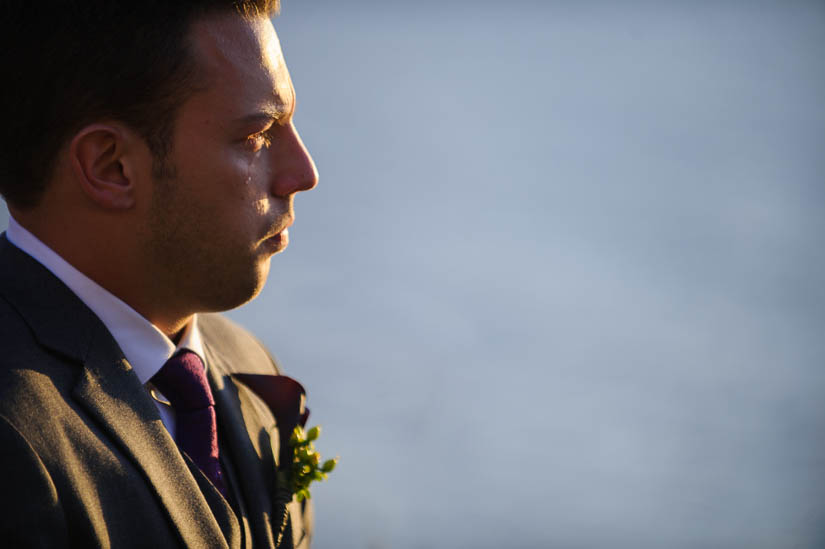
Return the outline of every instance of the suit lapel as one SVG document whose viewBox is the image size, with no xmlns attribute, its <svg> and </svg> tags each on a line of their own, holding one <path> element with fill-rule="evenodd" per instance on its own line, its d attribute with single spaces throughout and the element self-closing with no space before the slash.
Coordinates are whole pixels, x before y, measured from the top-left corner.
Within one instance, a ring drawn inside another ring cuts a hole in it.
<svg viewBox="0 0 825 549">
<path fill-rule="evenodd" d="M 3 235 L 0 239 L 0 293 L 26 320 L 39 342 L 67 359 L 67 365 L 82 369 L 72 393 L 77 402 L 85 409 L 146 478 L 187 547 L 226 547 L 223 534 L 199 488 L 171 437 L 162 424 L 158 412 L 146 391 L 109 332 L 96 316 L 58 279 L 32 258 L 11 244 Z"/>
<path fill-rule="evenodd" d="M 185 452 L 183 456 L 185 462 L 196 481 L 201 492 L 207 501 L 231 549 L 241 549 L 242 545 L 241 530 L 239 521 L 233 509 L 227 501 L 206 476 L 191 459 Z M 224 473 L 228 472 L 225 467 Z"/>
<path fill-rule="evenodd" d="M 145 475 L 187 546 L 214 546 L 219 540 L 222 547 L 227 547 L 221 530 L 197 483 L 172 439 L 161 422 L 158 413 L 138 379 L 125 359 L 104 365 L 93 359 L 88 360 L 73 395 L 93 416 Z"/>
<path fill-rule="evenodd" d="M 268 432 L 275 424 L 274 419 L 265 406 L 244 386 L 235 382 L 230 376 L 227 360 L 207 340 L 204 343 L 209 376 L 215 398 L 220 437 L 228 450 L 249 520 L 243 522 L 251 531 L 254 547 L 275 547 L 272 531 L 277 531 L 277 525 L 273 525 L 271 495 L 275 481 L 275 466 L 270 444 Z"/>
</svg>

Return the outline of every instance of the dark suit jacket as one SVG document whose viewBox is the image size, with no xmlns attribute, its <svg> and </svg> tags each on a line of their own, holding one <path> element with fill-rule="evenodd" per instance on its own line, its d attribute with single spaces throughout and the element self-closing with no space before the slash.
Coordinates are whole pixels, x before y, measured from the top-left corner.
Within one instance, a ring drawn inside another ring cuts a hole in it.
<svg viewBox="0 0 825 549">
<path fill-rule="evenodd" d="M 274 500 L 276 476 L 270 437 L 275 421 L 267 406 L 245 386 L 231 377 L 232 372 L 275 374 L 277 366 L 261 344 L 244 330 L 218 315 L 199 315 L 209 375 L 216 401 L 222 457 L 232 490 L 231 507 L 185 455 L 181 454 L 162 423 L 154 404 L 106 327 L 60 280 L 0 234 L 0 499 L 0 545 L 7 547 L 158 547 L 219 548 L 272 547 L 282 514 Z M 293 502 L 289 504 L 294 541 L 300 548 L 309 547 L 310 511 Z"/>
</svg>

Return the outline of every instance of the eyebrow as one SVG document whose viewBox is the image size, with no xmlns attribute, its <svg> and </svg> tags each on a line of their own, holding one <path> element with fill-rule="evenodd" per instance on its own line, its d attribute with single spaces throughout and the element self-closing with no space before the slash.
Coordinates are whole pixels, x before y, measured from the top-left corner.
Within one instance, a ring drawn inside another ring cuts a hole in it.
<svg viewBox="0 0 825 549">
<path fill-rule="evenodd" d="M 269 106 L 263 107 L 257 112 L 243 116 L 237 119 L 236 122 L 243 125 L 261 123 L 267 123 L 273 121 L 280 121 L 293 113 L 295 104 L 293 100 L 292 105 L 283 104 L 279 104 L 275 106 Z"/>
</svg>

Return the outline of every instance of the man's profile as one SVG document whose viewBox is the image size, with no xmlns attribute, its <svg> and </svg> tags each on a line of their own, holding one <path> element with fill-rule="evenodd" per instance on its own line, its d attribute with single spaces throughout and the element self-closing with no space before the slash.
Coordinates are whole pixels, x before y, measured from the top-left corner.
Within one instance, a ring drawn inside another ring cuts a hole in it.
<svg viewBox="0 0 825 549">
<path fill-rule="evenodd" d="M 312 511 L 307 505 L 279 500 L 275 449 L 279 445 L 273 412 L 233 374 L 277 375 L 277 364 L 255 338 L 217 313 L 254 299 L 266 282 L 271 256 L 287 247 L 295 194 L 317 185 L 316 169 L 293 124 L 295 94 L 272 22 L 278 1 L 233 0 L 122 0 L 44 3 L 10 0 L 2 8 L 0 48 L 4 75 L 0 140 L 0 190 L 10 211 L 9 230 L 0 237 L 0 462 L 8 480 L 0 494 L 0 536 L 9 547 L 309 547 Z"/>
</svg>

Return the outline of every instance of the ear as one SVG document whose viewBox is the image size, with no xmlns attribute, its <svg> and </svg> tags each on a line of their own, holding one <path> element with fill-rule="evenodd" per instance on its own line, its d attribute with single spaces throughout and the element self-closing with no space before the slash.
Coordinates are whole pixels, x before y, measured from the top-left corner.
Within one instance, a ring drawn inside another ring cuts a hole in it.
<svg viewBox="0 0 825 549">
<path fill-rule="evenodd" d="M 82 128 L 73 138 L 70 143 L 69 152 L 72 171 L 80 187 L 89 199 L 102 208 L 124 210 L 134 207 L 136 200 L 136 172 L 130 169 L 132 160 L 128 153 L 130 141 L 134 139 L 132 132 L 120 124 L 114 123 L 96 123 Z"/>
</svg>

